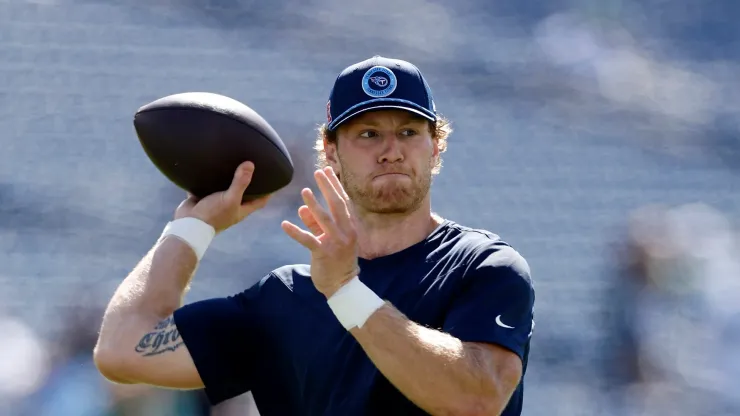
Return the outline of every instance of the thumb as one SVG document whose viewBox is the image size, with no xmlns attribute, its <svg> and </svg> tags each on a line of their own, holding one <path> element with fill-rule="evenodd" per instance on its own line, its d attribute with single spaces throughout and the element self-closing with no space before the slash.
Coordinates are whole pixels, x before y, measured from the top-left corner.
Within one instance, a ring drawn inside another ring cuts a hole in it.
<svg viewBox="0 0 740 416">
<path fill-rule="evenodd" d="M 238 166 L 235 172 L 234 177 L 230 186 L 226 193 L 227 198 L 232 201 L 237 201 L 241 203 L 244 192 L 251 182 L 254 170 L 254 164 L 251 162 L 244 162 Z"/>
</svg>

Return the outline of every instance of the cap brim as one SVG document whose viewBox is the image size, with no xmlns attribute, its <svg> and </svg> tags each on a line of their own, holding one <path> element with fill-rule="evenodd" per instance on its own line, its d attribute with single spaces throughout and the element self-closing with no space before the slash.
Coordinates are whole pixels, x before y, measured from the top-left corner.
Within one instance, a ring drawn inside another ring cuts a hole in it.
<svg viewBox="0 0 740 416">
<path fill-rule="evenodd" d="M 433 122 L 436 122 L 436 117 L 427 110 L 421 107 L 411 103 L 405 104 L 406 103 L 400 104 L 396 102 L 374 102 L 364 106 L 360 106 L 357 110 L 342 116 L 332 123 L 330 123 L 329 130 L 332 131 L 336 130 L 340 125 L 361 114 L 364 113 L 375 110 L 390 109 L 395 109 L 407 111 L 423 117 Z"/>
</svg>

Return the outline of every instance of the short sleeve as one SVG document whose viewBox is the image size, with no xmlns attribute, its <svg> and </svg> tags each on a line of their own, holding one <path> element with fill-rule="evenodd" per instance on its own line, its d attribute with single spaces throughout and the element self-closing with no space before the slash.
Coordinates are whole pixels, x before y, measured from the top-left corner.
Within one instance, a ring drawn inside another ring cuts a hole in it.
<svg viewBox="0 0 740 416">
<path fill-rule="evenodd" d="M 246 291 L 233 296 L 204 300 L 183 306 L 174 312 L 174 320 L 178 330 L 193 360 L 203 382 L 209 401 L 214 405 L 242 394 L 252 389 L 255 376 L 256 345 L 254 341 L 258 338 L 257 320 L 253 312 L 254 297 L 258 289 L 256 285 Z"/>
<path fill-rule="evenodd" d="M 443 330 L 465 342 L 484 342 L 498 345 L 515 352 L 524 362 L 527 349 L 534 325 L 533 309 L 535 296 L 528 265 L 521 255 L 508 246 L 486 254 L 477 266 L 471 268 L 464 277 L 461 291 L 453 301 L 444 323 Z"/>
</svg>

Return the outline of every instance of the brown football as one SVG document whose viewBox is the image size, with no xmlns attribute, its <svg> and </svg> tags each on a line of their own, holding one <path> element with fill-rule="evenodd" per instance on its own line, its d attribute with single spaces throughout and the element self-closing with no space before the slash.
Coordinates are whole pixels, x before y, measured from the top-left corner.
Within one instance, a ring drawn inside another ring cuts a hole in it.
<svg viewBox="0 0 740 416">
<path fill-rule="evenodd" d="M 246 105 L 234 99 L 218 94 L 202 92 L 189 92 L 164 97 L 143 106 L 135 113 L 133 124 L 141 145 L 151 161 L 174 184 L 200 198 L 216 192 L 228 189 L 237 166 L 245 161 L 254 162 L 255 169 L 251 183 L 244 193 L 244 202 L 275 192 L 289 184 L 294 174 L 294 166 L 288 151 L 278 134 L 263 117 Z"/>
</svg>

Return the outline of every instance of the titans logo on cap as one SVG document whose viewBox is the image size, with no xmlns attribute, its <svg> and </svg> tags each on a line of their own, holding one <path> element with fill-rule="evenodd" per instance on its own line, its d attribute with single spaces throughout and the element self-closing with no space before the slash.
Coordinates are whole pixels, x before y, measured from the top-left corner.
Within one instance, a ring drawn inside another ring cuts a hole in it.
<svg viewBox="0 0 740 416">
<path fill-rule="evenodd" d="M 397 80 L 395 74 L 388 68 L 381 66 L 376 66 L 369 69 L 364 75 L 362 81 L 362 87 L 364 92 L 368 95 L 375 98 L 387 97 L 395 91 L 397 84 Z"/>
</svg>

